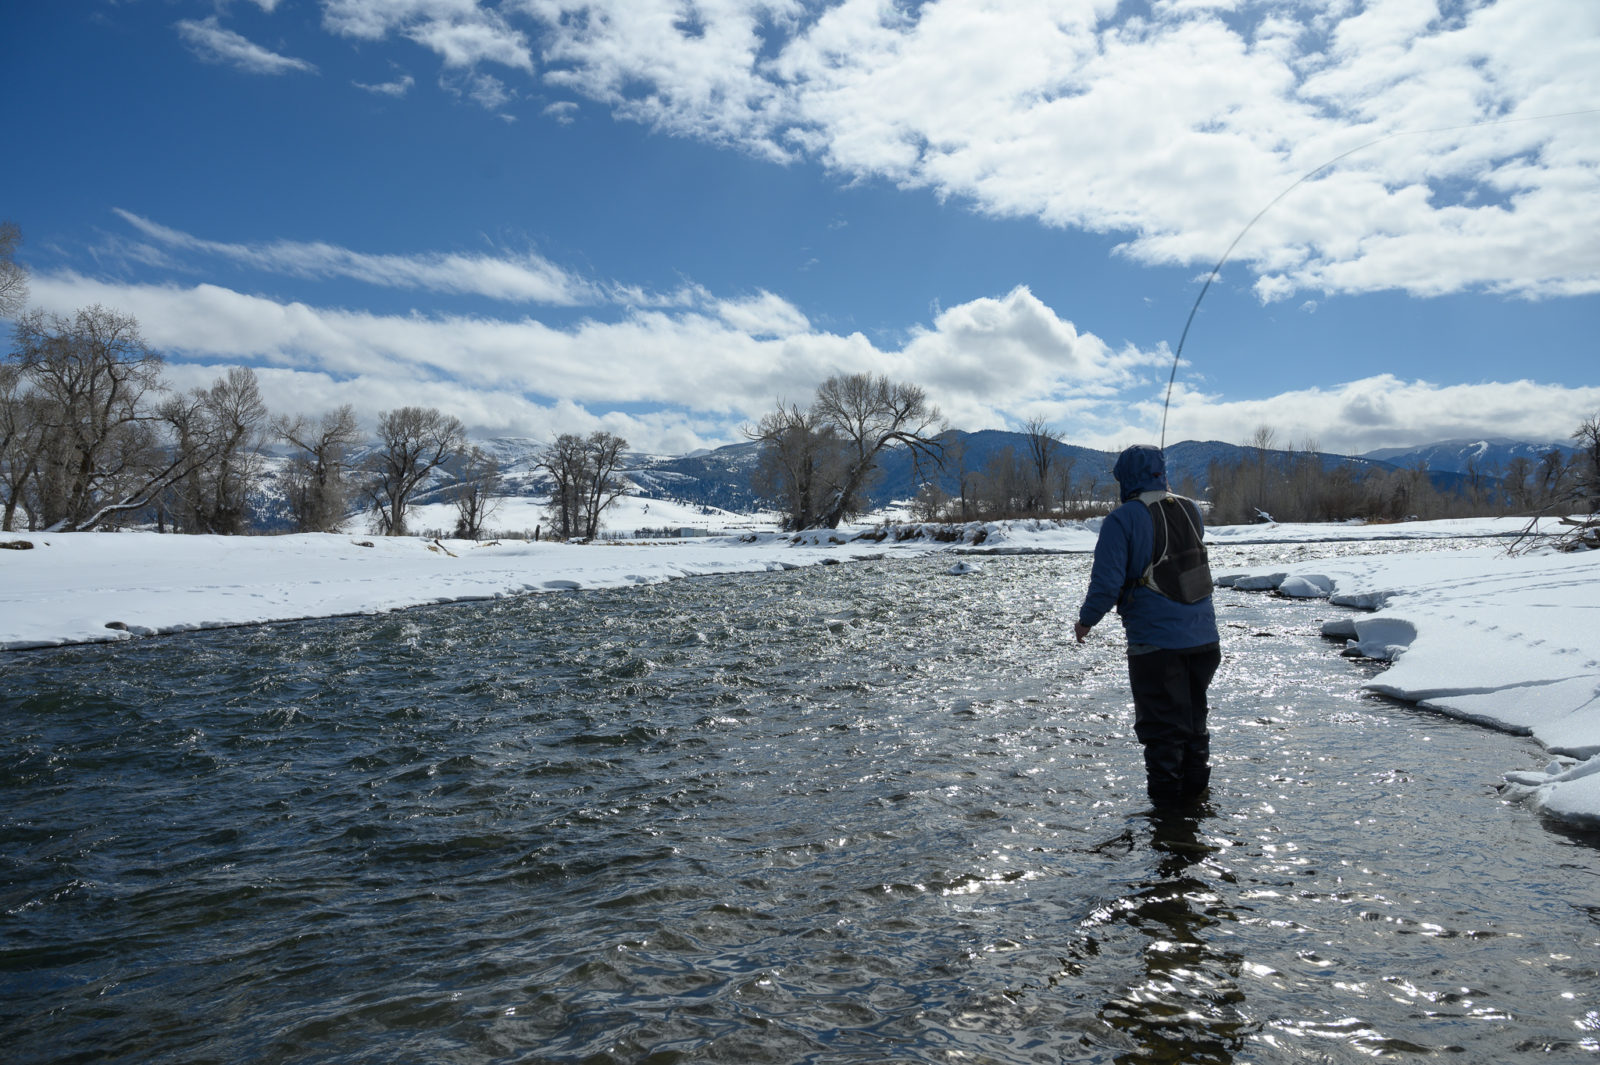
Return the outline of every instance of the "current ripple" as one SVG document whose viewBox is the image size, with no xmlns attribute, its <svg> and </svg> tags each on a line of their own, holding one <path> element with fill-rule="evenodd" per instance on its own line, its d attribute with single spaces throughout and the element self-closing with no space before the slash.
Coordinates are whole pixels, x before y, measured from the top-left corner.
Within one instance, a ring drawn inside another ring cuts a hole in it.
<svg viewBox="0 0 1600 1065">
<path fill-rule="evenodd" d="M 1085 559 L 993 559 L 962 576 L 935 562 L 876 563 L 515 600 L 10 656 L 0 662 L 7 735 L 0 743 L 0 1036 L 13 1062 L 724 1062 L 1349 1061 L 1463 1049 L 1471 1060 L 1592 1060 L 1600 1049 L 1594 841 L 1549 827 L 1492 792 L 1498 772 L 1537 755 L 1528 743 L 1357 695 L 1354 670 L 1314 638 L 1315 607 L 1223 592 L 1226 660 L 1216 688 L 1217 781 L 1206 817 L 1161 821 L 1147 815 L 1116 640 L 1075 647 L 1068 636 Z"/>
</svg>

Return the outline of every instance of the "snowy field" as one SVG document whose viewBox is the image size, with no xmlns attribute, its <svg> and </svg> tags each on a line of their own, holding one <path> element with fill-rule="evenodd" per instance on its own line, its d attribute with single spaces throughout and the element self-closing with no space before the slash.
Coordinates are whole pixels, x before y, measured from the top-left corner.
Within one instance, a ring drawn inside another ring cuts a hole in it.
<svg viewBox="0 0 1600 1065">
<path fill-rule="evenodd" d="M 1099 522 L 1021 522 L 947 527 L 954 539 L 905 538 L 908 527 L 888 527 L 882 538 L 856 539 L 871 527 L 782 536 L 758 519 L 630 498 L 627 509 L 607 516 L 613 530 L 683 528 L 697 535 L 580 545 L 507 539 L 487 542 L 324 534 L 259 537 L 164 536 L 151 533 L 1 534 L 0 571 L 0 649 L 15 650 L 302 618 L 373 613 L 427 604 L 576 589 L 645 584 L 698 575 L 757 572 L 863 559 L 978 550 L 1011 553 L 1092 551 Z M 1394 661 L 1369 687 L 1469 720 L 1533 735 L 1552 753 L 1544 771 L 1508 773 L 1509 786 L 1558 818 L 1600 824 L 1600 552 L 1511 554 L 1494 544 L 1463 551 L 1406 552 L 1398 543 L 1393 553 L 1306 561 L 1274 569 L 1213 571 L 1221 584 L 1331 600 L 1325 633 L 1347 639 L 1351 652 Z M 1523 528 L 1518 518 L 1380 525 L 1257 525 L 1210 528 L 1207 538 L 1216 545 L 1511 535 Z M 537 510 L 496 514 L 493 528 L 534 527 Z M 447 526 L 443 509 L 414 516 L 417 529 Z M 1064 631 L 1077 604 L 1063 604 Z"/>
<path fill-rule="evenodd" d="M 642 532 L 656 534 L 663 530 L 693 530 L 694 534 L 713 535 L 737 532 L 776 530 L 779 516 L 773 513 L 743 514 L 669 500 L 652 499 L 626 495 L 619 498 L 606 510 L 602 537 L 630 537 Z M 502 497 L 485 523 L 486 530 L 514 537 L 531 537 L 534 530 L 548 526 L 545 514 L 549 500 L 541 496 L 528 497 Z M 454 504 L 436 503 L 411 507 L 407 514 L 408 527 L 415 533 L 442 529 L 446 534 L 456 526 L 457 514 Z M 367 530 L 366 519 L 356 519 L 347 529 L 354 531 Z"/>
</svg>

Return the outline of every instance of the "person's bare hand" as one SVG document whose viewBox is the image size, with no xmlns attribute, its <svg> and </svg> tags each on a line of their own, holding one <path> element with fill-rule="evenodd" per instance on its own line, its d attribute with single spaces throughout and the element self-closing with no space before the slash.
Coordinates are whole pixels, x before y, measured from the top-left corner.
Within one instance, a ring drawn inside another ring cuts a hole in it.
<svg viewBox="0 0 1600 1065">
<path fill-rule="evenodd" d="M 1074 633 L 1077 643 L 1082 644 L 1090 632 L 1091 628 L 1080 623 L 1074 624 Z"/>
</svg>

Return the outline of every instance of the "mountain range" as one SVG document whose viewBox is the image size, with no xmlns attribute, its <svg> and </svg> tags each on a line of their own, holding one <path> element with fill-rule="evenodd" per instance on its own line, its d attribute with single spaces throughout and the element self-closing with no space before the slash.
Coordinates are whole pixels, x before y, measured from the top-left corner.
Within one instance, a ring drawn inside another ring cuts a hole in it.
<svg viewBox="0 0 1600 1065">
<path fill-rule="evenodd" d="M 682 456 L 629 455 L 627 473 L 641 496 L 669 499 L 736 512 L 756 511 L 762 503 L 750 482 L 759 458 L 759 443 L 745 442 Z M 1447 441 L 1411 448 L 1389 448 L 1354 456 L 1318 452 L 1317 456 L 1326 469 L 1350 463 L 1385 470 L 1423 466 L 1441 490 L 1460 489 L 1475 476 L 1498 476 L 1512 457 L 1523 456 L 1535 462 L 1553 448 L 1565 458 L 1577 450 L 1567 444 L 1492 439 Z M 1183 441 L 1165 449 L 1170 482 L 1204 495 L 1211 463 L 1234 464 L 1255 452 L 1253 448 L 1216 441 Z M 1019 456 L 1027 454 L 1027 436 L 997 429 L 974 432 L 951 431 L 953 458 L 939 480 L 947 491 L 956 489 L 961 471 L 980 471 L 1007 448 Z M 540 442 L 521 438 L 498 438 L 479 443 L 501 462 L 506 495 L 542 495 L 537 460 Z M 869 490 L 868 500 L 873 509 L 914 496 L 920 481 L 911 456 L 903 450 L 890 453 L 882 463 L 882 474 Z M 1058 446 L 1056 462 L 1072 464 L 1074 478 L 1081 483 L 1110 486 L 1116 453 L 1063 443 Z M 1292 452 L 1275 452 L 1286 461 Z"/>
</svg>

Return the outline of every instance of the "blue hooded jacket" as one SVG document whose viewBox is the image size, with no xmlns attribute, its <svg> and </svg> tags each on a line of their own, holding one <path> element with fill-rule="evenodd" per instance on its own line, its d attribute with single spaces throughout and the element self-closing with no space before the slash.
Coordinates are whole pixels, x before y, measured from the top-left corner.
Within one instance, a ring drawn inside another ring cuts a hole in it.
<svg viewBox="0 0 1600 1065">
<path fill-rule="evenodd" d="M 1154 528 L 1147 504 L 1139 498 L 1141 493 L 1167 490 L 1164 456 L 1158 448 L 1139 444 L 1122 452 L 1113 468 L 1124 502 L 1104 520 L 1097 540 L 1089 586 L 1078 619 L 1081 625 L 1093 627 L 1114 607 L 1121 616 L 1130 647 L 1137 645 L 1166 649 L 1187 649 L 1219 642 L 1211 598 L 1190 605 L 1176 601 L 1140 585 L 1123 594 L 1153 560 Z"/>
</svg>

